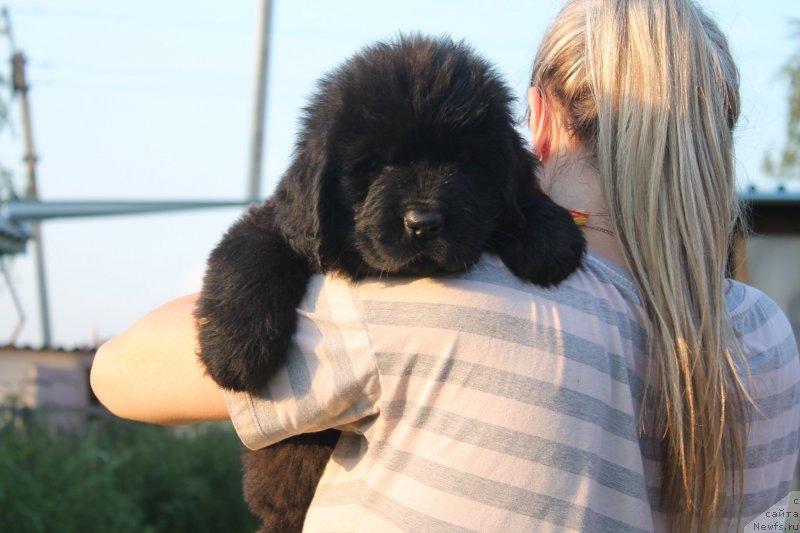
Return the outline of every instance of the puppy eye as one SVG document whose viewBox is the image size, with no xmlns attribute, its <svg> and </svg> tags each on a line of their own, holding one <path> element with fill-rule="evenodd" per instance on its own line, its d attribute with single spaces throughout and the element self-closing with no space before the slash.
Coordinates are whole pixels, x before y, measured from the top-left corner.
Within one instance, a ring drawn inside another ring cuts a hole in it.
<svg viewBox="0 0 800 533">
<path fill-rule="evenodd" d="M 368 175 L 373 175 L 382 172 L 386 166 L 381 161 L 375 160 L 365 159 L 355 162 L 349 169 L 349 173 L 353 174 Z"/>
</svg>

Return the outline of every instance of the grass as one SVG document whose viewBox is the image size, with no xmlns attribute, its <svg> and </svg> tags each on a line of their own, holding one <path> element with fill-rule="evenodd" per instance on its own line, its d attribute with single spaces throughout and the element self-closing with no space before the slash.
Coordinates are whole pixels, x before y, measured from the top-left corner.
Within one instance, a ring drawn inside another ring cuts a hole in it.
<svg viewBox="0 0 800 533">
<path fill-rule="evenodd" d="M 229 425 L 208 424 L 178 431 L 172 429 L 115 420 L 96 422 L 83 432 L 51 432 L 35 421 L 22 424 L 7 423 L 0 431 L 0 531 L 17 532 L 127 532 L 146 533 L 169 532 L 237 532 L 254 531 L 258 525 L 243 501 L 241 485 L 240 443 Z"/>
</svg>

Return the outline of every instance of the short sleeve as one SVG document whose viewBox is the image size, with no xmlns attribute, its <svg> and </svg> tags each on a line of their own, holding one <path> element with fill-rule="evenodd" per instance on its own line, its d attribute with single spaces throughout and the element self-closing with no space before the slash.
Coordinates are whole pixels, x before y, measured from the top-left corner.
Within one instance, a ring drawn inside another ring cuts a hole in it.
<svg viewBox="0 0 800 533">
<path fill-rule="evenodd" d="M 298 328 L 288 353 L 286 365 L 277 372 L 258 394 L 225 392 L 226 401 L 233 424 L 242 442 L 250 449 L 259 449 L 294 435 L 342 427 L 359 432 L 377 411 L 380 387 L 375 359 L 367 329 L 365 325 L 356 287 L 343 280 L 329 277 L 314 276 L 310 282 L 306 295 L 298 310 Z"/>
<path fill-rule="evenodd" d="M 748 366 L 745 382 L 749 385 L 749 392 L 757 407 L 751 412 L 745 461 L 744 506 L 742 514 L 746 518 L 745 523 L 762 513 L 791 491 L 793 477 L 800 447 L 800 362 L 797 343 L 788 319 L 781 309 L 764 292 L 740 284 L 731 316 L 742 346 L 747 356 Z"/>
</svg>

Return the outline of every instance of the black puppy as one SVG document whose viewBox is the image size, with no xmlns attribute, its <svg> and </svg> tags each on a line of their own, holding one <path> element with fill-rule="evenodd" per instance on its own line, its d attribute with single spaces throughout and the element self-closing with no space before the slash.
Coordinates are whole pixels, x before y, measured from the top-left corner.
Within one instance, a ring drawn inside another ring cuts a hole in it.
<svg viewBox="0 0 800 533">
<path fill-rule="evenodd" d="M 584 239 L 568 213 L 540 191 L 534 175 L 535 161 L 514 127 L 511 93 L 489 64 L 474 54 L 466 45 L 443 38 L 408 36 L 366 48 L 323 79 L 306 109 L 292 164 L 267 202 L 252 209 L 226 233 L 211 255 L 196 313 L 202 360 L 215 381 L 229 390 L 256 392 L 283 362 L 296 326 L 296 310 L 312 273 L 335 272 L 353 280 L 376 275 L 424 276 L 468 270 L 485 250 L 497 254 L 517 277 L 545 286 L 560 282 L 578 267 L 585 249 Z M 264 519 L 265 529 L 283 531 L 299 529 L 323 469 L 339 435 L 334 430 L 288 440 L 246 457 L 245 491 L 250 507 Z"/>
</svg>

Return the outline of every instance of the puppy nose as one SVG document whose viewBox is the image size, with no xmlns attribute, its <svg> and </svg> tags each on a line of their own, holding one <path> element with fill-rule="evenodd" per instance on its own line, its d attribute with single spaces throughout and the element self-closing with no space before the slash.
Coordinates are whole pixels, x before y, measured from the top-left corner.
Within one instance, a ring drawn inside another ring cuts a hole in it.
<svg viewBox="0 0 800 533">
<path fill-rule="evenodd" d="M 407 230 L 415 237 L 422 239 L 430 239 L 435 237 L 439 232 L 443 223 L 443 217 L 440 212 L 417 208 L 411 208 L 406 211 L 404 217 L 404 223 Z"/>
</svg>

